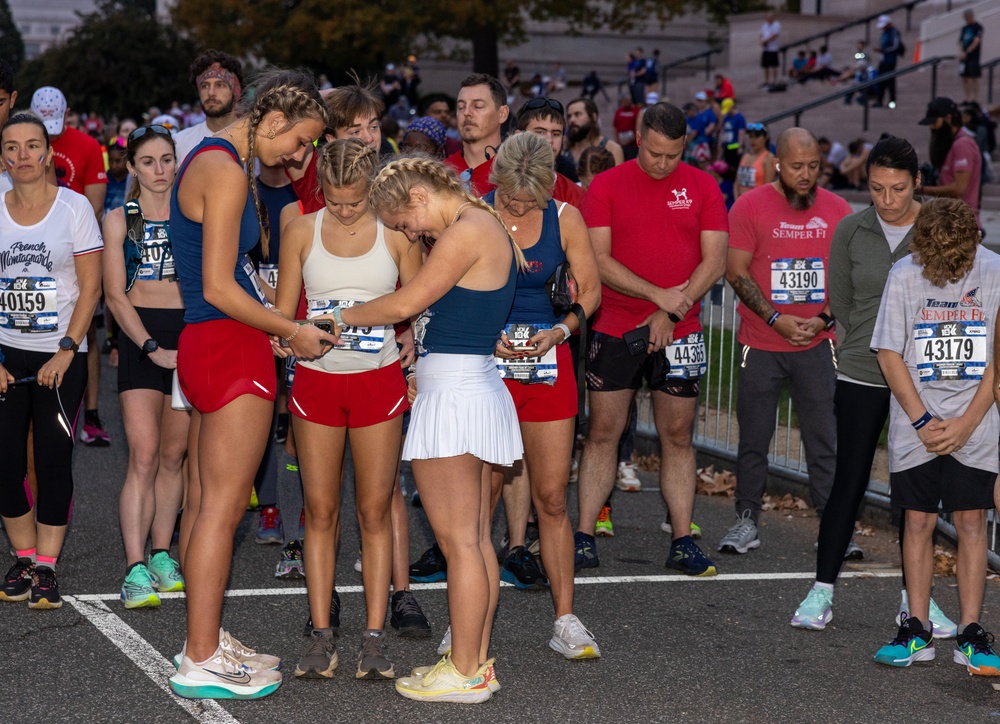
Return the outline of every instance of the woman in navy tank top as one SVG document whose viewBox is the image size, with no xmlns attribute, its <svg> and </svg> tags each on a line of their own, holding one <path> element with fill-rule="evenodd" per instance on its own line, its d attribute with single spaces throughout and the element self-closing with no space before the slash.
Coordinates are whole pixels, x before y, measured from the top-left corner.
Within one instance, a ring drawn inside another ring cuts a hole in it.
<svg viewBox="0 0 1000 724">
<path fill-rule="evenodd" d="M 294 71 L 270 71 L 259 78 L 238 121 L 191 152 L 180 169 L 171 199 L 171 239 L 184 302 L 186 326 L 179 340 L 177 365 L 180 385 L 193 407 L 189 443 L 189 495 L 182 522 L 180 556 L 187 589 L 187 637 L 177 673 L 169 680 L 173 692 L 188 698 L 258 698 L 274 692 L 281 684 L 280 659 L 255 653 L 231 637 L 220 625 L 223 596 L 230 569 L 234 532 L 244 512 L 267 439 L 276 386 L 269 334 L 285 339 L 299 358 L 318 358 L 335 339 L 315 327 L 302 327 L 268 309 L 248 253 L 260 239 L 265 255 L 268 248 L 267 215 L 254 182 L 254 160 L 270 165 L 300 161 L 327 123 L 326 108 L 311 78 Z"/>
</svg>

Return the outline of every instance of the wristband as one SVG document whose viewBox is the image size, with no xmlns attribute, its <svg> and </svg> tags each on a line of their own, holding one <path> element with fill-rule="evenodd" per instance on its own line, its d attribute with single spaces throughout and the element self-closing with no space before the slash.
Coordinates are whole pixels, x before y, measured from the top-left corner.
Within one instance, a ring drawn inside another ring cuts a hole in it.
<svg viewBox="0 0 1000 724">
<path fill-rule="evenodd" d="M 332 311 L 332 315 L 338 327 L 342 328 L 345 326 L 342 317 L 342 313 L 343 307 L 339 305 L 334 307 Z"/>
<path fill-rule="evenodd" d="M 781 316 L 779 312 L 774 311 L 767 321 L 767 325 L 770 327 L 773 327 L 779 317 Z"/>
<path fill-rule="evenodd" d="M 566 342 L 570 337 L 570 331 L 567 325 L 562 323 L 558 323 L 552 326 L 552 330 L 561 329 L 564 334 L 564 340 L 561 342 Z"/>
<path fill-rule="evenodd" d="M 916 430 L 921 429 L 933 420 L 933 416 L 928 411 L 924 411 L 926 412 L 917 420 L 911 423 L 912 427 Z"/>
<path fill-rule="evenodd" d="M 829 331 L 835 326 L 836 322 L 835 318 L 831 315 L 826 314 L 821 312 L 816 316 L 824 322 L 825 326 L 825 330 Z"/>
</svg>

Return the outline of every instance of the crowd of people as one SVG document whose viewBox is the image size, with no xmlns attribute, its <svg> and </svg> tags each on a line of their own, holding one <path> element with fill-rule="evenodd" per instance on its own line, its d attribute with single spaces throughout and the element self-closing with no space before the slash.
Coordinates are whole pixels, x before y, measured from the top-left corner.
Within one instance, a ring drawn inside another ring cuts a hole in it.
<svg viewBox="0 0 1000 724">
<path fill-rule="evenodd" d="M 117 328 L 117 389 L 130 456 L 118 503 L 125 557 L 120 598 L 126 609 L 158 606 L 163 591 L 186 591 L 187 628 L 169 685 L 181 697 L 256 699 L 282 685 L 281 660 L 238 641 L 222 624 L 222 604 L 237 527 L 253 494 L 261 510 L 254 539 L 282 546 L 274 576 L 306 579 L 309 611 L 295 677 L 330 679 L 339 663 L 340 607 L 336 578 L 342 514 L 340 492 L 348 443 L 353 462 L 367 620 L 356 649 L 357 679 L 393 680 L 400 695 L 418 701 L 482 703 L 501 689 L 489 642 L 502 579 L 519 588 L 548 587 L 554 608 L 549 647 L 569 661 L 601 657 L 601 648 L 574 608 L 574 572 L 601 566 L 597 538 L 613 536 L 612 493 L 640 489 L 630 461 L 637 392 L 649 390 L 662 461 L 658 475 L 671 541 L 664 565 L 689 576 L 715 576 L 718 566 L 697 541 L 693 429 L 707 357 L 700 300 L 725 277 L 739 299 L 738 457 L 734 523 L 718 543 L 717 552 L 739 556 L 762 545 L 758 532 L 778 395 L 787 384 L 797 409 L 819 528 L 816 581 L 792 617 L 792 626 L 821 631 L 832 619 L 834 585 L 844 559 L 864 555 L 851 538 L 881 429 L 888 418 L 893 504 L 902 511 L 900 541 L 904 579 L 897 636 L 874 655 L 877 662 L 898 667 L 934 658 L 934 639 L 957 638 L 954 657 L 972 673 L 1000 677 L 1000 661 L 980 620 L 986 569 L 986 510 L 994 507 L 998 437 L 993 342 L 1000 299 L 1000 258 L 982 247 L 977 213 L 982 154 L 956 103 L 940 97 L 927 106 L 930 177 L 910 142 L 889 135 L 833 164 L 842 148 L 799 127 L 771 138 L 765 125 L 745 121 L 727 77 L 683 107 L 658 100 L 646 61 L 633 54 L 629 94 L 614 117 L 615 139 L 604 137 L 593 93 L 563 104 L 546 89 L 511 109 L 511 81 L 473 73 L 455 95 L 419 95 L 415 58 L 374 82 L 323 88 L 306 72 L 270 69 L 248 80 L 237 58 L 209 50 L 190 66 L 203 117 L 116 120 L 105 146 L 70 126 L 65 95 L 52 86 L 34 90 L 30 111 L 16 111 L 16 79 L 0 60 L 0 430 L 11 452 L 0 472 L 0 517 L 16 558 L 0 587 L 0 598 L 43 610 L 63 605 L 56 572 L 73 496 L 73 446 L 81 408 L 85 441 L 110 442 L 96 414 L 94 316 L 102 297 L 109 328 Z M 435 663 L 398 675 L 385 623 L 403 636 L 430 637 L 431 630 L 409 581 L 448 581 L 449 621 Z M 931 534 L 939 507 L 952 514 L 959 536 L 960 621 L 954 622 L 934 603 Z M 401 461 L 409 461 L 436 542 L 410 565 L 408 513 L 400 484 Z M 854 169 L 867 184 L 872 206 L 858 213 L 825 186 Z M 502 496 L 508 534 L 498 556 L 490 536 L 493 513 Z M 590 408 L 582 456 L 574 457 L 584 394 Z M 578 511 L 568 510 L 567 485 L 578 482 Z"/>
</svg>

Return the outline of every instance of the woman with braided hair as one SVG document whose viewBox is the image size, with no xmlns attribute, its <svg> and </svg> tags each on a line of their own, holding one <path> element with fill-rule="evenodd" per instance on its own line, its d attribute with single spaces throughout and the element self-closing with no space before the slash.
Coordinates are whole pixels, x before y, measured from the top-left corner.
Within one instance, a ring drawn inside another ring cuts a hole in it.
<svg viewBox="0 0 1000 724">
<path fill-rule="evenodd" d="M 223 596 L 230 569 L 234 533 L 246 507 L 255 473 L 264 452 L 275 395 L 273 356 L 268 334 L 285 339 L 299 359 L 319 358 L 336 339 L 316 327 L 299 325 L 268 310 L 248 253 L 260 241 L 266 255 L 268 247 L 267 211 L 258 195 L 254 174 L 255 159 L 266 165 L 300 161 L 327 124 L 326 109 L 311 78 L 299 72 L 271 70 L 262 75 L 246 98 L 241 119 L 198 145 L 181 165 L 170 201 L 170 226 L 176 267 L 185 307 L 185 327 L 179 340 L 177 366 L 181 388 L 193 406 L 188 446 L 190 474 L 187 504 L 183 515 L 179 551 L 187 592 L 187 639 L 169 683 L 176 694 L 188 698 L 258 699 L 275 691 L 281 684 L 280 660 L 245 647 L 220 627 Z"/>
<path fill-rule="evenodd" d="M 448 565 L 448 594 L 453 648 L 438 664 L 396 681 L 397 692 L 414 700 L 474 703 L 488 700 L 497 686 L 488 649 L 492 620 L 499 593 L 499 571 L 490 536 L 490 496 L 491 464 L 509 466 L 522 457 L 522 448 L 516 413 L 509 393 L 497 373 L 492 354 L 513 301 L 516 276 L 524 261 L 493 208 L 468 194 L 457 176 L 440 162 L 424 157 L 407 157 L 388 160 L 371 183 L 370 204 L 386 226 L 402 232 L 412 241 L 435 246 L 417 275 L 399 290 L 360 305 L 334 307 L 335 333 L 347 335 L 352 327 L 385 324 L 420 315 L 414 327 L 418 357 L 412 391 L 417 393 L 402 458 L 410 460 L 423 505 Z"/>
<path fill-rule="evenodd" d="M 395 679 L 394 667 L 385 654 L 384 631 L 392 562 L 391 498 L 402 431 L 402 413 L 408 408 L 406 384 L 399 370 L 399 353 L 391 323 L 340 330 L 340 342 L 318 359 L 299 361 L 290 401 L 304 491 L 306 547 L 305 563 L 313 631 L 294 675 L 311 678 L 331 678 L 337 665 L 335 633 L 331 627 L 330 612 L 335 570 L 336 523 L 340 517 L 340 480 L 348 436 L 354 461 L 358 520 L 360 525 L 367 622 L 358 656 L 357 679 Z M 422 266 L 421 249 L 400 233 L 387 229 L 369 210 L 368 185 L 378 161 L 378 153 L 359 138 L 333 140 L 322 150 L 317 169 L 325 201 L 323 210 L 294 219 L 283 231 L 277 293 L 277 307 L 286 317 L 293 317 L 304 282 L 309 318 L 319 317 L 338 306 L 351 307 L 392 292 L 398 279 L 405 286 Z"/>
</svg>

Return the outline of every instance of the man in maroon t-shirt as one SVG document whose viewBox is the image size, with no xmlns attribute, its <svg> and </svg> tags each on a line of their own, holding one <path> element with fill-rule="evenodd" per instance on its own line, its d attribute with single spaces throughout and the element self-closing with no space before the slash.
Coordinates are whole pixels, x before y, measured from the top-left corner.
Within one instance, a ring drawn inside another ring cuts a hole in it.
<svg viewBox="0 0 1000 724">
<path fill-rule="evenodd" d="M 830 314 L 827 279 L 830 247 L 835 227 L 852 210 L 843 199 L 817 185 L 822 158 L 816 138 L 804 128 L 789 128 L 777 138 L 777 179 L 741 195 L 731 210 L 727 278 L 741 302 L 738 308 L 741 321 L 737 336 L 740 347 L 740 371 L 736 414 L 740 429 L 737 467 L 736 522 L 720 542 L 719 551 L 741 554 L 758 547 L 757 525 L 768 472 L 768 453 L 781 391 L 787 381 L 798 414 L 799 428 L 806 457 L 813 504 L 821 515 L 832 488 L 836 457 L 834 321 Z"/>
<path fill-rule="evenodd" d="M 506 93 L 498 78 L 484 74 L 473 74 L 463 79 L 457 99 L 457 121 L 463 145 L 461 150 L 446 158 L 444 162 L 459 174 L 474 195 L 482 196 L 495 189 L 489 178 L 495 156 L 501 143 L 501 126 L 508 118 L 509 108 L 506 104 Z"/>
<path fill-rule="evenodd" d="M 647 108 L 640 125 L 638 158 L 597 175 L 588 190 L 582 211 L 595 249 L 602 280 L 602 304 L 596 315 L 588 349 L 587 370 L 590 410 L 589 432 L 579 471 L 580 520 L 576 540 L 576 569 L 598 566 L 594 534 L 596 520 L 615 481 L 618 440 L 626 424 L 633 399 L 645 381 L 652 393 L 655 424 L 662 444 L 661 491 L 668 507 L 674 537 L 666 565 L 692 575 L 715 575 L 716 569 L 689 536 L 695 491 L 695 456 L 691 441 L 701 374 L 705 371 L 705 344 L 699 321 L 700 300 L 724 273 L 728 235 L 728 221 L 723 197 L 711 175 L 681 162 L 687 128 L 684 113 L 674 105 L 659 103 Z"/>
</svg>

